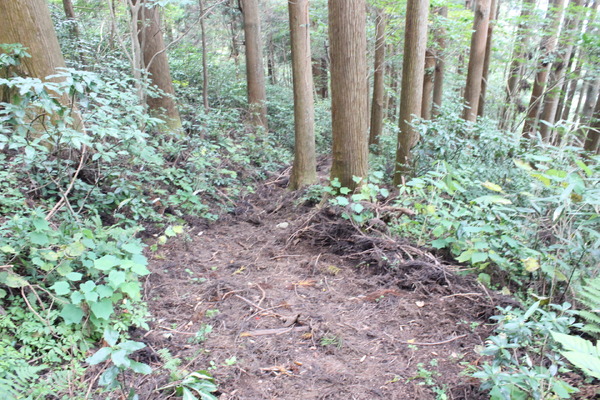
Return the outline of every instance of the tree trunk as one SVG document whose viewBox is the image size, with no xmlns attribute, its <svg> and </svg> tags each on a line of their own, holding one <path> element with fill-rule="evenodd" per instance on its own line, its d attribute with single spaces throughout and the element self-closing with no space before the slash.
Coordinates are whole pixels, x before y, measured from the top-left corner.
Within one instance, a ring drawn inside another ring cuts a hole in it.
<svg viewBox="0 0 600 400">
<path fill-rule="evenodd" d="M 203 0 L 198 0 L 201 18 L 200 21 L 201 34 L 202 52 L 203 76 L 203 87 L 202 91 L 203 99 L 203 104 L 205 112 L 209 112 L 208 86 L 209 82 L 208 69 L 207 43 L 206 38 L 205 24 L 205 20 L 203 4 Z"/>
<path fill-rule="evenodd" d="M 158 115 L 165 121 L 164 128 L 171 132 L 178 133 L 182 133 L 182 124 L 178 109 L 174 98 L 175 94 L 166 53 L 166 49 L 160 25 L 160 10 L 158 6 L 153 6 L 149 8 L 144 6 L 145 0 L 138 14 L 139 34 L 140 47 L 143 54 L 143 67 L 149 75 L 151 84 L 163 92 L 156 97 L 146 96 L 146 102 L 152 114 Z"/>
<path fill-rule="evenodd" d="M 273 40 L 271 32 L 268 37 L 267 56 L 267 72 L 269 80 L 272 85 L 277 85 L 277 80 L 275 66 L 275 50 Z"/>
<path fill-rule="evenodd" d="M 560 95 L 564 82 L 566 68 L 572 53 L 578 27 L 580 18 L 578 8 L 582 5 L 582 0 L 571 0 L 572 7 L 578 7 L 573 12 L 576 14 L 570 16 L 565 23 L 561 38 L 562 43 L 558 52 L 557 59 L 553 62 L 548 82 L 549 89 L 545 95 L 543 107 L 540 117 L 540 121 L 546 121 L 540 125 L 540 135 L 544 141 L 549 141 L 555 120 Z M 569 1 L 566 2 L 568 8 Z"/>
<path fill-rule="evenodd" d="M 385 62 L 385 32 L 387 21 L 387 17 L 382 9 L 377 10 L 376 25 L 376 35 L 374 65 L 373 95 L 371 107 L 371 117 L 369 141 L 369 145 L 378 145 L 383 129 L 384 101 L 385 89 L 384 84 Z"/>
<path fill-rule="evenodd" d="M 479 97 L 479 101 L 477 115 L 481 117 L 484 116 L 485 101 L 488 82 L 489 69 L 491 57 L 492 43 L 493 31 L 498 11 L 499 5 L 496 0 L 491 0 L 489 21 L 486 41 L 486 45 L 481 86 L 481 92 Z"/>
<path fill-rule="evenodd" d="M 368 92 L 366 58 L 366 7 L 365 0 L 328 0 L 329 20 L 329 36 L 331 55 L 332 134 L 333 138 L 333 158 L 331 170 L 331 179 L 338 178 L 342 186 L 354 189 L 357 185 L 353 177 L 366 178 L 368 169 L 368 140 L 367 133 L 368 119 L 367 96 Z"/>
<path fill-rule="evenodd" d="M 513 50 L 512 61 L 510 66 L 506 88 L 506 102 L 501 113 L 500 129 L 509 129 L 512 125 L 513 118 L 516 116 L 516 109 L 515 100 L 519 91 L 519 83 L 522 79 L 524 59 L 525 58 L 526 44 L 529 38 L 528 32 L 529 16 L 535 4 L 534 0 L 523 0 L 520 14 L 519 23 L 516 33 L 516 38 Z"/>
<path fill-rule="evenodd" d="M 60 73 L 59 68 L 65 68 L 65 63 L 51 18 L 48 6 L 45 0 L 21 0 L 17 1 L 0 1 L 0 14 L 3 20 L 0 32 L 0 43 L 21 43 L 32 57 L 22 59 L 18 72 L 23 75 L 46 81 L 59 82 L 59 78 L 46 79 L 48 76 Z M 78 112 L 72 112 L 73 124 L 74 129 L 79 129 L 83 126 Z M 71 99 L 63 95 L 59 100 L 63 106 L 71 106 Z M 1 92 L 0 97 L 3 97 Z"/>
<path fill-rule="evenodd" d="M 311 60 L 309 12 L 309 0 L 295 0 L 288 2 L 292 60 L 292 66 L 294 93 L 294 112 L 295 134 L 294 161 L 289 185 L 291 190 L 295 190 L 303 186 L 313 184 L 317 182 L 314 125 L 314 112 L 313 83 L 311 65 Z"/>
<path fill-rule="evenodd" d="M 542 40 L 541 46 L 542 53 L 536 75 L 529 104 L 527 115 L 522 132 L 524 137 L 531 138 L 535 136 L 541 106 L 542 98 L 546 85 L 550 63 L 551 56 L 556 46 L 561 21 L 564 9 L 563 5 L 565 0 L 552 0 L 547 17 L 551 21 L 545 32 L 549 32 Z"/>
<path fill-rule="evenodd" d="M 581 95 L 582 100 L 581 109 L 578 119 L 580 124 L 589 124 L 593 114 L 596 100 L 600 94 L 600 78 L 595 77 L 587 83 L 585 93 L 585 98 Z"/>
<path fill-rule="evenodd" d="M 432 115 L 432 97 L 434 85 L 435 68 L 436 64 L 435 55 L 431 49 L 427 49 L 425 57 L 424 73 L 423 90 L 421 110 L 421 117 L 425 120 L 430 120 Z"/>
<path fill-rule="evenodd" d="M 443 99 L 443 89 L 445 69 L 446 34 L 446 30 L 443 24 L 436 31 L 434 35 L 436 44 L 437 44 L 436 59 L 433 94 L 432 116 L 436 117 L 439 114 Z M 437 8 L 436 12 L 444 21 L 448 15 L 448 6 Z"/>
<path fill-rule="evenodd" d="M 397 99 L 399 94 L 398 89 L 398 76 L 396 62 L 391 60 L 390 64 L 391 64 L 389 71 L 389 79 L 390 81 L 388 97 L 388 106 L 387 111 L 388 119 L 392 122 L 396 122 L 397 110 Z M 391 59 L 393 57 L 387 57 Z"/>
<path fill-rule="evenodd" d="M 410 170 L 412 154 L 412 149 L 418 140 L 418 132 L 410 125 L 415 117 L 420 117 L 421 112 L 423 84 L 427 39 L 429 0 L 415 0 L 407 2 L 402 80 L 400 108 L 398 142 L 394 180 L 395 186 L 403 183 Z"/>
<path fill-rule="evenodd" d="M 246 54 L 247 89 L 249 109 L 253 125 L 257 127 L 261 126 L 268 132 L 266 99 L 265 78 L 263 63 L 262 46 L 261 41 L 260 18 L 258 4 L 258 0 L 241 0 L 244 23 Z"/>
<path fill-rule="evenodd" d="M 468 70 L 464 98 L 465 108 L 463 114 L 463 118 L 467 121 L 475 122 L 477 117 L 478 107 L 481 91 L 486 48 L 486 42 L 488 30 L 490 13 L 490 4 L 491 0 L 477 0 L 477 8 L 475 12 L 475 16 L 469 58 Z"/>
<path fill-rule="evenodd" d="M 72 38 L 78 40 L 79 38 L 79 31 L 75 14 L 72 2 L 72 0 L 63 0 L 63 6 L 66 18 L 69 24 L 69 28 Z"/>
<path fill-rule="evenodd" d="M 584 149 L 591 152 L 600 153 L 599 142 L 600 144 L 600 96 L 596 96 L 596 102 L 589 130 L 588 130 L 584 145 Z"/>
</svg>

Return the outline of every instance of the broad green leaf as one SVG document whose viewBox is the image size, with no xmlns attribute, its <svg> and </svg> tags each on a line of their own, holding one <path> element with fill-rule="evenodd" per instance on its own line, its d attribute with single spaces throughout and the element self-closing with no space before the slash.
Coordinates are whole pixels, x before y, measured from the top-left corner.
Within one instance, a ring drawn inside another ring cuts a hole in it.
<svg viewBox="0 0 600 400">
<path fill-rule="evenodd" d="M 43 218 L 35 218 L 32 220 L 34 226 L 37 231 L 45 231 L 50 229 L 49 223 Z"/>
<path fill-rule="evenodd" d="M 127 368 L 131 365 L 131 361 L 128 357 L 128 353 L 126 350 L 122 349 L 117 349 L 119 350 L 114 350 L 111 354 L 111 359 L 113 362 L 115 366 L 122 368 Z"/>
<path fill-rule="evenodd" d="M 49 244 L 50 242 L 48 237 L 45 233 L 37 232 L 31 232 L 29 236 L 32 243 L 41 246 L 45 246 Z"/>
<path fill-rule="evenodd" d="M 518 159 L 513 159 L 514 164 L 518 167 L 528 171 L 531 171 L 532 169 L 531 165 L 528 163 Z"/>
<path fill-rule="evenodd" d="M 351 189 L 350 189 L 346 187 L 343 187 L 339 189 L 339 191 L 342 195 L 346 195 L 352 192 Z"/>
<path fill-rule="evenodd" d="M 97 292 L 100 298 L 106 298 L 110 297 L 114 294 L 114 290 L 110 287 L 106 285 L 98 285 L 95 291 Z"/>
<path fill-rule="evenodd" d="M 364 206 L 362 204 L 358 203 L 354 203 L 352 206 L 352 209 L 358 214 L 359 214 L 364 210 Z"/>
<path fill-rule="evenodd" d="M 86 359 L 86 362 L 90 365 L 96 365 L 105 361 L 109 358 L 113 350 L 109 347 L 103 347 L 97 351 L 90 357 Z"/>
<path fill-rule="evenodd" d="M 113 270 L 109 273 L 108 278 L 108 282 L 110 286 L 114 289 L 116 289 L 124 283 L 126 279 L 126 273 L 122 271 L 114 270 Z"/>
<path fill-rule="evenodd" d="M 127 340 L 119 345 L 119 348 L 126 350 L 128 353 L 132 353 L 138 350 L 145 348 L 147 346 L 143 343 L 130 340 Z"/>
<path fill-rule="evenodd" d="M 444 248 L 447 244 L 447 240 L 445 239 L 436 239 L 431 242 L 431 246 L 437 249 L 439 249 Z"/>
<path fill-rule="evenodd" d="M 104 332 L 103 337 L 106 342 L 111 346 L 115 346 L 118 340 L 119 336 L 119 332 L 113 329 L 107 328 Z"/>
<path fill-rule="evenodd" d="M 9 271 L 2 271 L 0 274 L 0 283 L 2 283 L 9 287 L 14 288 L 19 288 L 28 286 L 30 284 L 24 278 L 17 274 L 13 272 Z"/>
<path fill-rule="evenodd" d="M 112 301 L 109 299 L 105 299 L 97 302 L 90 303 L 90 308 L 92 312 L 96 317 L 100 319 L 109 320 L 111 315 L 114 311 Z"/>
<path fill-rule="evenodd" d="M 0 246 L 0 251 L 1 251 L 5 253 L 12 254 L 16 254 L 17 252 L 12 246 L 6 245 L 1 247 Z"/>
<path fill-rule="evenodd" d="M 101 386 L 105 386 L 108 388 L 118 387 L 118 382 L 117 378 L 120 371 L 120 369 L 113 365 L 106 370 L 99 379 L 98 384 Z"/>
<path fill-rule="evenodd" d="M 487 181 L 483 183 L 482 182 L 482 186 L 490 190 L 497 192 L 501 192 L 503 191 L 502 187 L 494 183 Z"/>
<path fill-rule="evenodd" d="M 113 255 L 106 255 L 94 261 L 94 267 L 99 270 L 104 271 L 106 271 L 120 264 L 121 260 Z"/>
<path fill-rule="evenodd" d="M 471 261 L 473 264 L 478 263 L 480 263 L 486 261 L 488 258 L 488 253 L 486 252 L 474 252 L 471 257 Z"/>
<path fill-rule="evenodd" d="M 147 266 L 138 263 L 134 263 L 131 267 L 131 271 L 136 274 L 140 276 L 144 276 L 150 274 L 150 271 L 145 267 Z"/>
<path fill-rule="evenodd" d="M 345 197 L 341 196 L 337 196 L 335 200 L 339 206 L 346 206 L 349 204 L 349 200 Z"/>
<path fill-rule="evenodd" d="M 468 250 L 461 253 L 461 254 L 457 259 L 458 262 L 466 262 L 470 260 L 473 253 L 473 251 L 472 250 Z"/>
<path fill-rule="evenodd" d="M 152 373 L 152 369 L 149 365 L 139 362 L 135 361 L 131 361 L 130 365 L 130 369 L 137 373 L 147 375 L 151 373 Z"/>
<path fill-rule="evenodd" d="M 135 281 L 136 282 L 128 282 L 124 284 L 120 287 L 120 290 L 124 293 L 130 298 L 135 301 L 141 300 L 141 288 L 139 282 Z"/>
<path fill-rule="evenodd" d="M 81 241 L 77 241 L 77 242 L 72 243 L 65 249 L 65 253 L 69 256 L 74 257 L 78 257 L 82 255 L 85 251 L 86 247 Z"/>
<path fill-rule="evenodd" d="M 80 289 L 83 293 L 87 293 L 95 289 L 96 287 L 96 285 L 94 281 L 88 280 L 80 285 Z"/>
<path fill-rule="evenodd" d="M 540 267 L 538 260 L 532 257 L 529 257 L 529 258 L 522 260 L 526 271 L 529 272 L 533 272 L 539 269 Z"/>
<path fill-rule="evenodd" d="M 83 276 L 81 273 L 76 272 L 71 272 L 64 276 L 71 281 L 72 281 L 76 282 L 81 280 Z"/>
<path fill-rule="evenodd" d="M 142 252 L 143 248 L 144 247 L 140 244 L 135 242 L 129 242 L 131 243 L 127 243 L 122 246 L 122 249 L 130 253 L 131 254 L 138 254 Z"/>
<path fill-rule="evenodd" d="M 79 307 L 73 304 L 66 304 L 61 311 L 60 315 L 64 320 L 68 324 L 79 324 L 83 318 L 84 314 L 83 310 Z"/>
<path fill-rule="evenodd" d="M 71 292 L 71 288 L 68 282 L 63 281 L 59 281 L 50 287 L 50 289 L 54 290 L 55 293 L 60 296 L 65 295 L 66 295 Z"/>
</svg>

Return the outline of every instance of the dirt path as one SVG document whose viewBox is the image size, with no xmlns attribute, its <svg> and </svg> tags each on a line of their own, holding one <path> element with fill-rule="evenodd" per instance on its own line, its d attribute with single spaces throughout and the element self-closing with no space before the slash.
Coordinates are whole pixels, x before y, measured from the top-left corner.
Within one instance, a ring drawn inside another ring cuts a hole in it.
<svg viewBox="0 0 600 400">
<path fill-rule="evenodd" d="M 219 399 L 261 400 L 266 399 L 478 399 L 477 381 L 459 374 L 464 364 L 475 364 L 479 357 L 473 350 L 490 332 L 484 324 L 497 303 L 473 282 L 464 283 L 464 278 L 432 280 L 424 267 L 411 273 L 391 270 L 375 274 L 372 268 L 360 267 L 326 247 L 313 245 L 309 234 L 290 242 L 291 235 L 306 224 L 308 216 L 315 209 L 298 205 L 294 194 L 269 181 L 257 193 L 240 202 L 235 212 L 210 226 L 195 226 L 190 231 L 191 241 L 173 240 L 162 248 L 151 261 L 151 273 L 144 287 L 154 321 L 144 339 L 150 350 L 168 347 L 173 355 L 181 358 L 188 371 L 207 369 L 219 381 Z M 163 380 L 139 382 L 142 389 L 140 399 L 169 399 L 168 393 L 153 390 L 170 382 L 166 373 Z M 197 339 L 196 332 L 213 328 L 201 341 Z M 149 361 L 156 369 L 161 363 L 150 353 Z"/>
</svg>

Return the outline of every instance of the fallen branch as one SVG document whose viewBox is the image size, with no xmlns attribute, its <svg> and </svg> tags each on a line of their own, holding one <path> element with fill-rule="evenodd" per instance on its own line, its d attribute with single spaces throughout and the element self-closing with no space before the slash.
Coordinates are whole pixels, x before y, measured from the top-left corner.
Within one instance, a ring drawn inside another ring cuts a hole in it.
<svg viewBox="0 0 600 400">
<path fill-rule="evenodd" d="M 444 341 L 429 343 L 418 342 L 408 341 L 401 341 L 401 343 L 412 345 L 429 346 L 434 346 L 439 345 L 446 344 L 465 337 L 468 335 L 464 334 Z"/>
<path fill-rule="evenodd" d="M 267 329 L 250 331 L 242 332 L 239 337 L 267 336 L 265 335 L 279 335 L 290 332 L 301 332 L 308 331 L 310 328 L 307 326 L 299 326 L 295 327 L 283 328 Z"/>
</svg>

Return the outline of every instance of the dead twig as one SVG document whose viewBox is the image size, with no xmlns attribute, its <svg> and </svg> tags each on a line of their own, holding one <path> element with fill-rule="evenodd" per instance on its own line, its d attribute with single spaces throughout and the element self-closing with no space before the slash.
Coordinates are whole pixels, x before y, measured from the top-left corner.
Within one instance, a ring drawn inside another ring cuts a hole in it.
<svg viewBox="0 0 600 400">
<path fill-rule="evenodd" d="M 401 343 L 412 345 L 429 346 L 435 346 L 449 343 L 467 336 L 467 334 L 464 334 L 444 341 L 429 343 L 418 342 L 408 341 L 401 341 Z"/>
</svg>

